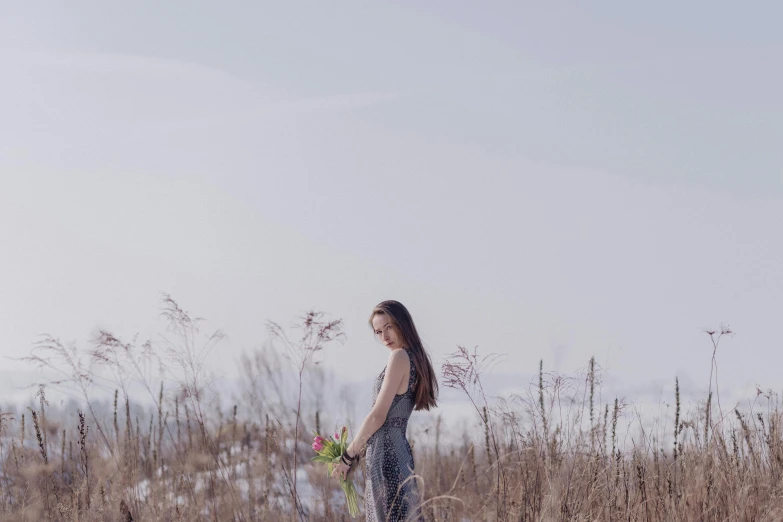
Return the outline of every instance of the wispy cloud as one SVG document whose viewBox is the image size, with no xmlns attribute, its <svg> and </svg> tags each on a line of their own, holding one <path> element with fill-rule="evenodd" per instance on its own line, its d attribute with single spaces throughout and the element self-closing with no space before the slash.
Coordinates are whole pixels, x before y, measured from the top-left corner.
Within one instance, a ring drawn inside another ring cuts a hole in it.
<svg viewBox="0 0 783 522">
<path fill-rule="evenodd" d="M 154 119 L 132 123 L 134 131 L 161 133 L 246 123 L 277 117 L 296 117 L 313 114 L 333 114 L 396 101 L 403 94 L 397 91 L 363 91 L 315 96 L 297 96 L 258 81 L 245 78 L 228 70 L 198 63 L 150 56 L 100 52 L 64 52 L 48 51 L 0 51 L 0 61 L 7 70 L 19 72 L 30 70 L 44 71 L 42 78 L 51 78 L 55 84 L 75 83 L 82 86 L 87 75 L 86 90 L 95 90 L 103 105 L 139 106 L 139 113 L 152 113 Z M 176 113 L 175 118 L 166 114 Z"/>
</svg>

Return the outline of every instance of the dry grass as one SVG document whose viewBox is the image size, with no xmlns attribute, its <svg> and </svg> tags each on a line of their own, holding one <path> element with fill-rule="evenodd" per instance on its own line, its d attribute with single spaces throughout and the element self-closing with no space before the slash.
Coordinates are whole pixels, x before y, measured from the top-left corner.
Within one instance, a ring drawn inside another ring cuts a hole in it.
<svg viewBox="0 0 783 522">
<path fill-rule="evenodd" d="M 276 378 L 279 361 L 275 352 L 258 353 L 244 359 L 246 401 L 225 411 L 212 399 L 204 362 L 206 354 L 221 338 L 221 334 L 200 335 L 198 323 L 166 296 L 163 307 L 171 326 L 158 352 L 151 341 L 126 343 L 103 331 L 90 349 L 83 352 L 47 336 L 29 361 L 62 372 L 61 383 L 83 393 L 79 412 L 50 407 L 41 387 L 34 407 L 18 413 L 0 413 L 0 521 L 208 521 L 349 520 L 338 485 L 310 462 L 309 435 L 325 417 L 318 404 L 304 407 L 301 393 L 288 397 Z M 600 370 L 592 359 L 584 373 L 569 376 L 546 374 L 541 363 L 538 381 L 524 394 L 499 400 L 486 397 L 481 380 L 487 358 L 460 348 L 443 363 L 441 383 L 464 392 L 473 405 L 484 436 L 449 445 L 441 439 L 443 422 L 439 416 L 432 427 L 436 443 L 425 447 L 412 440 L 427 521 L 478 520 L 497 521 L 766 521 L 783 520 L 783 441 L 777 397 L 759 392 L 750 408 L 713 413 L 712 394 L 693 412 L 682 413 L 678 381 L 673 382 L 674 419 L 659 419 L 652 431 L 625 407 L 621 399 L 599 405 Z M 109 382 L 97 375 L 113 375 L 113 407 L 104 412 L 92 398 Z M 153 407 L 147 413 L 130 398 L 129 389 L 142 390 Z M 168 386 L 154 386 L 150 374 L 163 375 Z M 364 482 L 361 468 L 354 477 L 360 487 Z"/>
</svg>

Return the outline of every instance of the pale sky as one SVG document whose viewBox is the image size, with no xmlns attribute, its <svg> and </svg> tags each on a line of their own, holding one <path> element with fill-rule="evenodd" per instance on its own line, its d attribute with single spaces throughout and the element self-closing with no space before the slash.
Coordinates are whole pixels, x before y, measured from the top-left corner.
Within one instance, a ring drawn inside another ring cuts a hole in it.
<svg viewBox="0 0 783 522">
<path fill-rule="evenodd" d="M 100 327 L 127 335 L 154 333 L 162 291 L 230 336 L 212 363 L 230 379 L 239 353 L 264 343 L 266 319 L 288 324 L 309 307 L 345 320 L 347 343 L 329 348 L 325 363 L 344 382 L 369 381 L 385 364 L 386 349 L 374 341 L 366 321 L 374 304 L 396 298 L 409 308 L 439 372 L 444 355 L 461 345 L 507 354 L 491 381 L 498 391 L 527 383 L 542 358 L 547 369 L 573 373 L 592 355 L 608 370 L 607 391 L 633 399 L 673 394 L 674 377 L 679 375 L 686 394 L 704 394 L 709 380 L 711 345 L 702 330 L 727 322 L 737 334 L 719 349 L 721 393 L 738 399 L 753 396 L 756 386 L 779 390 L 783 352 L 778 329 L 783 311 L 783 39 L 779 4 L 576 2 L 270 2 L 196 3 L 183 1 L 117 3 L 67 2 L 5 4 L 0 20 L 0 355 L 26 356 L 40 332 L 83 343 Z M 27 366 L 3 358 L 0 391 L 8 400 L 31 378 Z"/>
</svg>

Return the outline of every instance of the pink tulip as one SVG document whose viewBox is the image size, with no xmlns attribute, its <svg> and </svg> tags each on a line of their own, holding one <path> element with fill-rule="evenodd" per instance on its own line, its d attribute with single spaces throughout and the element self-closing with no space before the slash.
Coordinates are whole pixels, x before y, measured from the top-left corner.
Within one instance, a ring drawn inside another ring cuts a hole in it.
<svg viewBox="0 0 783 522">
<path fill-rule="evenodd" d="M 314 442 L 318 442 L 321 443 L 325 440 L 324 438 L 320 436 L 316 436 L 314 439 Z"/>
<path fill-rule="evenodd" d="M 335 439 L 338 440 L 340 439 L 340 437 L 338 433 L 335 433 L 334 436 Z"/>
<path fill-rule="evenodd" d="M 348 427 L 344 426 L 342 428 L 342 433 L 343 433 L 347 432 L 347 428 Z"/>
<path fill-rule="evenodd" d="M 313 451 L 319 452 L 322 451 L 324 447 L 322 443 L 319 441 L 317 441 L 312 444 Z"/>
</svg>

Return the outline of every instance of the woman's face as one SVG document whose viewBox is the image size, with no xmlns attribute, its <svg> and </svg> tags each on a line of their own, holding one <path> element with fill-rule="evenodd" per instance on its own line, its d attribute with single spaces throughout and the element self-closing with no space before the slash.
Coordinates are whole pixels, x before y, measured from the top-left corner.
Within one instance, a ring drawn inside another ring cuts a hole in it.
<svg viewBox="0 0 783 522">
<path fill-rule="evenodd" d="M 384 314 L 376 314 L 373 318 L 372 323 L 376 337 L 386 346 L 391 349 L 400 348 L 404 347 L 403 339 L 399 331 L 393 323 L 388 315 Z"/>
</svg>

